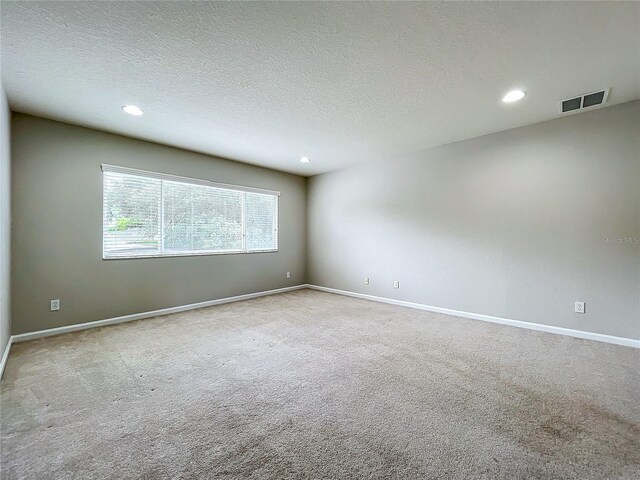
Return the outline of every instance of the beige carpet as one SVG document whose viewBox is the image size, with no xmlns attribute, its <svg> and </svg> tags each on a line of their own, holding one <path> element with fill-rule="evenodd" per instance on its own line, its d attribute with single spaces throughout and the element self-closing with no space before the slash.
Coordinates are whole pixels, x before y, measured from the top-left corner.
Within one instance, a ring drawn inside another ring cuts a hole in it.
<svg viewBox="0 0 640 480">
<path fill-rule="evenodd" d="M 162 479 L 167 478 L 446 479 L 637 479 L 640 466 L 640 352 L 633 349 L 463 319 L 306 290 L 13 345 L 1 388 L 2 479 Z"/>
</svg>

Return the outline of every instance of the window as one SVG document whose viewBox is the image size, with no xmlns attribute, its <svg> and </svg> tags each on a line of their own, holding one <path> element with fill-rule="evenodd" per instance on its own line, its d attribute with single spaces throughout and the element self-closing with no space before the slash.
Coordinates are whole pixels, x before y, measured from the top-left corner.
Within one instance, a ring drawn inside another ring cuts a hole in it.
<svg viewBox="0 0 640 480">
<path fill-rule="evenodd" d="M 278 192 L 223 184 L 102 164 L 103 176 L 103 259 L 261 252 L 278 251 Z"/>
</svg>

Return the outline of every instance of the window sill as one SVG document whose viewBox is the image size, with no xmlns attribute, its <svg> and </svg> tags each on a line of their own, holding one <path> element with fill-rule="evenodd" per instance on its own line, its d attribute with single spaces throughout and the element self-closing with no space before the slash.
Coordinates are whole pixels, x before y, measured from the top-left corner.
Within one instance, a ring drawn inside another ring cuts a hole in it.
<svg viewBox="0 0 640 480">
<path fill-rule="evenodd" d="M 272 249 L 268 250 L 258 250 L 246 251 L 240 250 L 217 252 L 213 252 L 209 251 L 205 252 L 180 252 L 170 253 L 154 254 L 144 255 L 146 254 L 131 256 L 104 256 L 103 254 L 102 260 L 108 261 L 115 260 L 131 260 L 155 258 L 167 258 L 184 257 L 207 256 L 230 255 L 238 255 L 264 253 L 274 253 L 278 252 L 278 249 Z"/>
</svg>

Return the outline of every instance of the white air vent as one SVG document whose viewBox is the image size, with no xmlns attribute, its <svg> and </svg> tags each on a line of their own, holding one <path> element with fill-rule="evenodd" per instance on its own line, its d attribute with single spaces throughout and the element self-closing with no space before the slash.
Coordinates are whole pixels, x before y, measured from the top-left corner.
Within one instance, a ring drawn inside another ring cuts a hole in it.
<svg viewBox="0 0 640 480">
<path fill-rule="evenodd" d="M 606 89 L 587 93 L 558 102 L 559 114 L 573 113 L 601 105 L 606 103 L 609 92 L 609 88 Z"/>
</svg>

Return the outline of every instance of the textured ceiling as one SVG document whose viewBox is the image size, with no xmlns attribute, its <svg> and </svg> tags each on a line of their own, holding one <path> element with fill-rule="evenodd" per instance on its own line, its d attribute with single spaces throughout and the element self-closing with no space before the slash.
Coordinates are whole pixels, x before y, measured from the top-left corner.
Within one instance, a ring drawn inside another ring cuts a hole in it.
<svg viewBox="0 0 640 480">
<path fill-rule="evenodd" d="M 557 117 L 557 101 L 566 97 L 610 86 L 609 105 L 640 98 L 640 3 L 599 3 L 579 2 L 423 3 L 72 2 L 1 2 L 2 77 L 11 106 L 15 110 L 306 175 L 317 174 L 358 162 L 393 158 L 425 148 Z M 509 105 L 501 104 L 502 94 L 517 86 L 529 92 L 524 101 Z M 141 117 L 129 117 L 119 109 L 124 104 L 138 104 L 146 113 Z M 304 166 L 297 160 L 305 154 L 313 160 Z"/>
</svg>

